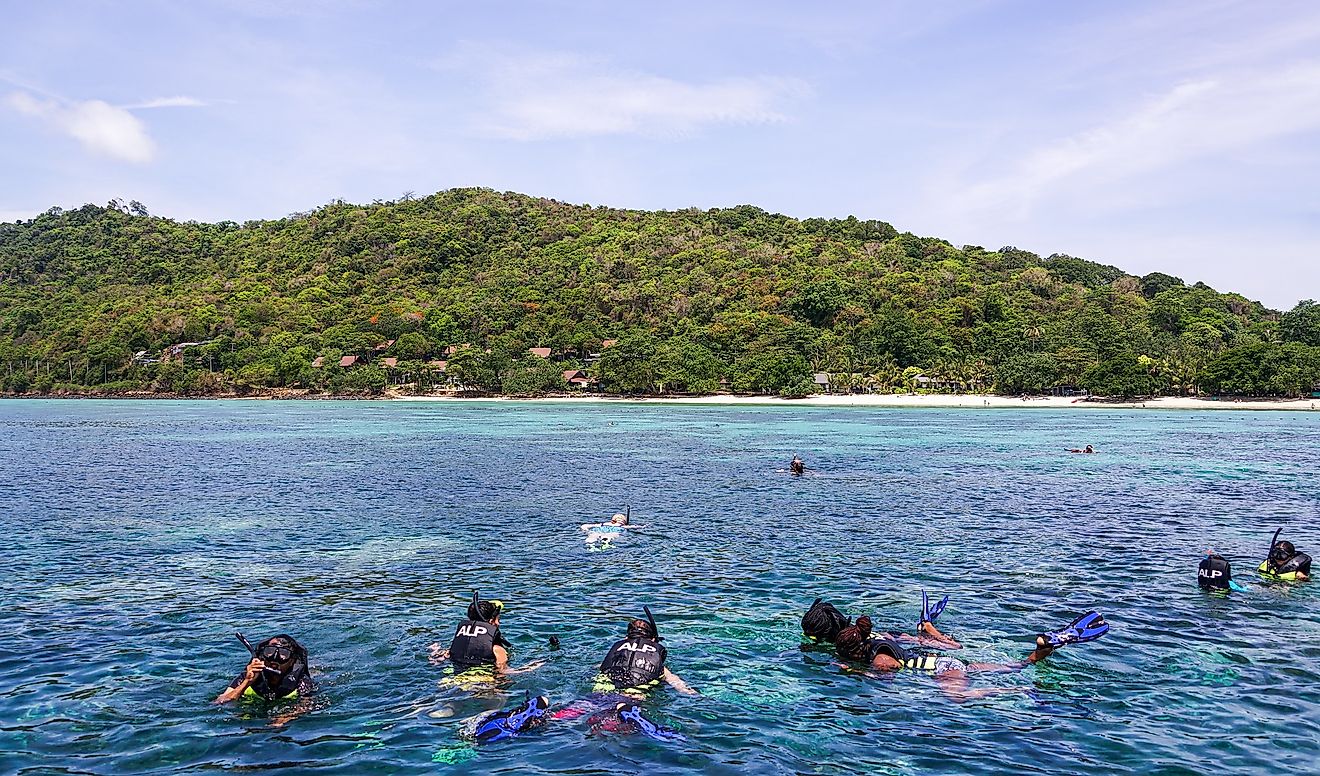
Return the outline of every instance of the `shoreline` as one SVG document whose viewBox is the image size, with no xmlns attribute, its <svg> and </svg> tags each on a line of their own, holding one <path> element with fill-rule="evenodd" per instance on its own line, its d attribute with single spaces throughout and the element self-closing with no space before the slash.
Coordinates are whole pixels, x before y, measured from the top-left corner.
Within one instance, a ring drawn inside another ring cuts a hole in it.
<svg viewBox="0 0 1320 776">
<path fill-rule="evenodd" d="M 876 407 L 880 408 L 1051 409 L 1240 410 L 1320 411 L 1320 400 L 1307 399 L 1253 400 L 1224 400 L 1183 397 L 1162 397 L 1133 401 L 1092 401 L 1066 397 L 1044 396 L 1026 398 L 991 395 L 957 394 L 867 394 L 850 395 L 824 394 L 798 399 L 786 399 L 775 396 L 719 394 L 710 396 L 636 397 L 620 397 L 597 395 L 573 395 L 517 398 L 496 396 L 476 398 L 452 396 L 390 396 L 393 401 L 438 402 L 493 401 L 516 402 L 611 403 L 741 406 Z"/>
<path fill-rule="evenodd" d="M 475 402 L 697 405 L 728 406 L 783 406 L 968 409 L 1087 409 L 1160 410 L 1320 411 L 1320 399 L 1212 399 L 1185 397 L 1161 397 L 1130 401 L 1086 400 L 1072 397 L 1040 396 L 1029 397 L 969 394 L 822 394 L 796 399 L 787 399 L 771 395 L 748 395 L 720 394 L 701 396 L 613 396 L 598 394 L 562 394 L 537 397 L 432 395 L 411 395 L 388 392 L 378 396 L 314 394 L 297 390 L 263 394 L 185 395 L 142 392 L 100 395 L 77 394 L 49 395 L 3 395 L 0 399 L 34 399 L 67 400 L 91 399 L 122 400 L 287 401 L 291 400 L 330 401 Z"/>
</svg>

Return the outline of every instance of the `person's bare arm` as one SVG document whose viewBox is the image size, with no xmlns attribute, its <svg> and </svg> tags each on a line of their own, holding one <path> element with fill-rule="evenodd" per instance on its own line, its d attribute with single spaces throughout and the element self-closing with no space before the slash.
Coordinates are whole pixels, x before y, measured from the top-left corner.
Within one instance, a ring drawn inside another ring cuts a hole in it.
<svg viewBox="0 0 1320 776">
<path fill-rule="evenodd" d="M 227 703 L 239 697 L 253 683 L 260 672 L 266 667 L 259 658 L 253 657 L 246 667 L 242 680 L 236 685 L 225 690 L 214 701 L 215 705 Z"/>
<path fill-rule="evenodd" d="M 662 677 L 667 683 L 679 692 L 686 695 L 700 695 L 697 691 L 689 686 L 679 677 L 667 668 L 665 668 Z"/>
<path fill-rule="evenodd" d="M 533 671 L 541 667 L 545 664 L 545 660 L 539 660 L 527 664 L 522 667 L 517 669 L 505 668 L 503 672 L 507 675 L 515 675 Z"/>
</svg>

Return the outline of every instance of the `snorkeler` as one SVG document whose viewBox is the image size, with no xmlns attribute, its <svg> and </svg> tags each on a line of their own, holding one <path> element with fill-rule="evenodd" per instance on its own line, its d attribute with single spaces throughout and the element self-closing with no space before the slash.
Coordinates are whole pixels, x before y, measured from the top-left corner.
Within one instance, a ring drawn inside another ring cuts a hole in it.
<svg viewBox="0 0 1320 776">
<path fill-rule="evenodd" d="M 634 619 L 628 624 L 626 638 L 613 644 L 600 665 L 597 686 L 598 690 L 609 692 L 644 692 L 658 685 L 662 680 L 682 694 L 695 695 L 699 694 L 665 666 L 668 651 L 662 643 L 654 619 L 648 607 L 644 607 L 646 619 Z"/>
<path fill-rule="evenodd" d="M 794 455 L 789 467 L 791 473 L 795 475 L 801 475 L 805 472 L 805 467 L 804 463 L 798 455 Z"/>
<path fill-rule="evenodd" d="M 1089 454 L 1096 453 L 1092 446 L 1092 445 L 1087 444 L 1084 449 L 1069 449 L 1068 452 L 1073 453 L 1084 453 Z"/>
<path fill-rule="evenodd" d="M 615 513 L 607 523 L 583 524 L 580 529 L 587 532 L 586 544 L 594 549 L 593 545 L 598 545 L 600 549 L 608 549 L 614 540 L 620 537 L 630 528 L 630 506 L 626 506 L 625 513 Z"/>
<path fill-rule="evenodd" d="M 1259 573 L 1270 578 L 1286 581 L 1305 581 L 1310 578 L 1311 556 L 1296 550 L 1295 546 L 1289 541 L 1278 541 L 1278 535 L 1283 530 L 1281 526 L 1273 536 L 1268 557 L 1258 568 Z"/>
<path fill-rule="evenodd" d="M 218 696 L 214 702 L 221 705 L 241 697 L 249 699 L 270 701 L 295 699 L 308 694 L 315 688 L 310 677 L 307 650 L 290 636 L 283 634 L 266 639 L 254 647 L 240 634 L 236 634 L 252 656 L 243 673 L 232 681 L 227 689 Z"/>
<path fill-rule="evenodd" d="M 906 669 L 932 672 L 946 696 L 958 702 L 1004 693 L 1025 692 L 1028 688 L 969 688 L 969 674 L 980 673 L 1019 671 L 1044 659 L 1061 646 L 1095 640 L 1108 632 L 1109 626 L 1097 612 L 1090 612 L 1078 618 L 1063 630 L 1038 635 L 1035 647 L 1023 660 L 1006 664 L 984 663 L 967 663 L 948 656 L 916 652 L 902 645 L 901 640 L 916 640 L 924 645 L 947 649 L 960 649 L 961 644 L 937 630 L 932 621 L 939 613 L 925 603 L 917 637 L 888 634 L 873 636 L 871 619 L 865 616 L 839 634 L 836 643 L 839 656 L 847 660 L 863 662 L 871 669 L 888 672 Z"/>
<path fill-rule="evenodd" d="M 851 624 L 851 619 L 845 616 L 833 605 L 817 598 L 802 617 L 801 624 L 804 637 L 817 644 L 824 643 L 833 643 L 840 632 Z"/>
<path fill-rule="evenodd" d="M 1206 556 L 1200 563 L 1198 567 L 1198 586 L 1204 590 L 1211 591 L 1246 591 L 1245 587 L 1232 580 L 1231 563 L 1212 549 L 1207 551 Z"/>
<path fill-rule="evenodd" d="M 438 643 L 430 645 L 432 663 L 440 663 L 447 659 L 451 662 L 457 675 L 478 671 L 488 674 L 499 673 L 510 675 L 531 671 L 543 665 L 544 661 L 533 662 L 520 669 L 510 669 L 508 663 L 508 651 L 512 646 L 502 635 L 499 624 L 504 605 L 500 600 L 481 600 L 476 592 L 467 609 L 467 617 L 457 627 L 449 649 L 441 649 Z"/>
</svg>

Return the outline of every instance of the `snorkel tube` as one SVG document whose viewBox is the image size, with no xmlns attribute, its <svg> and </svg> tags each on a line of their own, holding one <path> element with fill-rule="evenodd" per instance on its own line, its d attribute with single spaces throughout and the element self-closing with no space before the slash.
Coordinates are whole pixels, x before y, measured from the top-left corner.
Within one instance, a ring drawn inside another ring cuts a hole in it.
<svg viewBox="0 0 1320 776">
<path fill-rule="evenodd" d="M 478 591 L 474 590 L 470 608 L 474 619 L 479 622 L 488 622 L 481 614 L 479 604 L 480 600 Z"/>
<path fill-rule="evenodd" d="M 239 632 L 234 632 L 237 638 L 254 658 L 256 655 L 255 649 L 251 643 L 247 640 L 243 634 Z"/>
<path fill-rule="evenodd" d="M 1270 545 L 1268 558 L 1272 561 L 1275 549 L 1277 545 L 1277 538 L 1282 530 L 1282 526 L 1280 526 L 1273 535 Z"/>
<path fill-rule="evenodd" d="M 661 640 L 656 623 L 651 611 L 648 606 L 644 605 L 643 607 L 647 620 L 651 627 L 653 636 L 657 642 Z"/>
</svg>

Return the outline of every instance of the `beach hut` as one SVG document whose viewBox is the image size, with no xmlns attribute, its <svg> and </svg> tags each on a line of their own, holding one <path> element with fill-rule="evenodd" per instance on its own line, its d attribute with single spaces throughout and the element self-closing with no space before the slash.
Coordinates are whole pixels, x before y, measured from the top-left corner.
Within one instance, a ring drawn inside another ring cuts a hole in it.
<svg viewBox="0 0 1320 776">
<path fill-rule="evenodd" d="M 359 360 L 359 357 L 355 355 L 348 355 L 342 357 L 339 362 L 339 366 L 343 368 L 351 367 L 357 364 Z"/>
<path fill-rule="evenodd" d="M 546 347 L 534 347 L 527 350 L 532 355 L 544 359 L 550 358 L 553 349 Z"/>
</svg>

